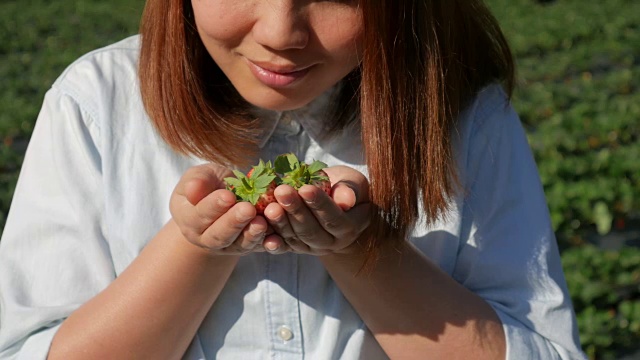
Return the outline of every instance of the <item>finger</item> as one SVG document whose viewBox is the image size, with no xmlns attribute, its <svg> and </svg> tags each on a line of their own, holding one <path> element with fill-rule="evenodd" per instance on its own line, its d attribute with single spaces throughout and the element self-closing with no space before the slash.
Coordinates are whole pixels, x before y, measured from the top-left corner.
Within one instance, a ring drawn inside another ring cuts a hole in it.
<svg viewBox="0 0 640 360">
<path fill-rule="evenodd" d="M 308 245 L 296 239 L 296 235 L 291 226 L 286 212 L 279 203 L 272 203 L 265 209 L 264 213 L 265 217 L 274 231 L 273 237 L 269 236 L 265 237 L 265 247 L 270 244 L 269 242 L 272 238 L 274 242 L 278 242 L 282 241 L 286 247 L 286 251 L 292 251 L 298 253 L 309 253 L 310 249 Z"/>
<path fill-rule="evenodd" d="M 280 204 L 276 203 L 272 203 L 267 206 L 264 211 L 264 216 L 269 224 L 272 228 L 276 234 L 283 238 L 292 238 L 296 236 L 289 222 L 286 212 Z"/>
<path fill-rule="evenodd" d="M 234 193 L 224 189 L 220 189 L 213 192 L 200 201 L 193 207 L 195 214 L 194 225 L 196 220 L 202 231 L 203 231 L 221 216 L 229 210 L 237 202 Z"/>
<path fill-rule="evenodd" d="M 251 220 L 256 217 L 256 212 L 255 207 L 248 202 L 239 202 L 234 205 L 216 221 L 204 231 L 201 237 L 201 242 L 206 246 L 212 249 L 217 250 L 227 247 L 234 243 Z"/>
<path fill-rule="evenodd" d="M 176 188 L 176 193 L 185 197 L 191 204 L 195 205 L 210 193 L 218 189 L 225 188 L 224 177 L 233 175 L 229 169 L 218 165 L 210 163 L 193 167 L 187 170 L 187 171 Z"/>
<path fill-rule="evenodd" d="M 330 248 L 334 242 L 334 238 L 323 229 L 314 215 L 310 210 L 294 188 L 286 185 L 281 185 L 273 192 L 278 202 L 286 212 L 289 223 L 295 234 L 294 238 L 299 240 L 313 248 L 322 249 Z M 327 194 L 315 186 L 303 186 L 313 192 L 313 199 L 317 198 L 330 199 Z M 285 241 L 289 241 L 289 238 L 285 237 Z M 293 247 L 295 245 L 289 244 Z"/>
<path fill-rule="evenodd" d="M 306 185 L 299 189 L 300 198 L 302 198 L 308 208 L 314 215 L 322 229 L 333 236 L 333 238 L 342 238 L 354 232 L 354 227 L 349 218 L 345 216 L 345 212 L 328 196 L 314 186 Z"/>
<path fill-rule="evenodd" d="M 201 234 L 214 222 L 231 208 L 236 202 L 234 194 L 227 190 L 221 189 L 214 192 L 208 195 L 194 206 L 184 198 L 177 200 L 178 205 L 172 207 L 172 214 L 177 223 L 182 227 L 191 229 L 196 234 Z"/>
<path fill-rule="evenodd" d="M 334 166 L 323 169 L 331 179 L 332 185 L 335 185 L 341 183 L 348 185 L 354 192 L 356 197 L 356 203 L 364 203 L 369 201 L 369 183 L 366 177 L 360 172 L 350 167 L 341 165 L 339 166 Z"/>
<path fill-rule="evenodd" d="M 239 251 L 242 253 L 247 253 L 252 251 L 259 246 L 261 248 L 262 243 L 266 235 L 267 223 L 265 219 L 261 216 L 257 216 L 252 219 L 244 229 L 239 237 L 235 242 L 238 246 Z"/>
<path fill-rule="evenodd" d="M 291 238 L 285 238 L 284 241 L 290 250 L 291 251 L 298 254 L 314 254 L 315 250 L 308 244 L 295 237 Z"/>
<path fill-rule="evenodd" d="M 270 235 L 265 238 L 262 244 L 264 249 L 270 253 L 276 255 L 282 254 L 288 252 L 290 249 L 283 239 L 279 236 L 274 234 L 275 235 Z"/>
<path fill-rule="evenodd" d="M 273 234 L 266 237 L 263 243 L 265 247 L 271 244 L 277 244 L 278 248 L 275 252 L 275 254 L 278 254 L 286 252 L 293 252 L 299 254 L 308 254 L 312 253 L 311 248 L 306 244 L 294 238 L 285 239 L 277 234 Z M 270 253 L 274 253 L 273 251 L 269 251 Z"/>
<path fill-rule="evenodd" d="M 266 236 L 267 235 L 269 235 L 274 234 L 275 230 L 274 229 L 271 225 L 272 224 L 267 224 Z"/>
<path fill-rule="evenodd" d="M 230 170 L 215 164 L 205 164 L 203 165 L 195 166 L 188 169 L 177 184 L 171 197 L 170 208 L 171 213 L 174 218 L 181 218 L 184 213 L 188 213 L 189 208 L 196 205 L 206 197 L 216 190 L 225 188 L 223 176 L 230 174 Z M 223 201 L 229 203 L 229 201 Z"/>
<path fill-rule="evenodd" d="M 371 222 L 371 207 L 370 203 L 366 203 L 357 205 L 344 214 L 345 216 L 353 226 L 353 231 L 357 234 L 361 233 L 368 228 Z"/>
<path fill-rule="evenodd" d="M 354 190 L 350 185 L 346 183 L 341 181 L 332 186 L 332 197 L 334 201 L 343 211 L 347 211 L 353 207 L 356 203 L 356 194 Z"/>
</svg>

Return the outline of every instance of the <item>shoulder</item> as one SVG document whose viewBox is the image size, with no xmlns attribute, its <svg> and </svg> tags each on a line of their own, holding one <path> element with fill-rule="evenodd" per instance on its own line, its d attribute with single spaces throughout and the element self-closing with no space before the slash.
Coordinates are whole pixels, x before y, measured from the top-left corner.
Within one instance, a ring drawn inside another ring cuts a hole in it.
<svg viewBox="0 0 640 360">
<path fill-rule="evenodd" d="M 135 35 L 112 44 L 92 51 L 80 57 L 66 68 L 52 86 L 53 91 L 73 101 L 86 117 L 85 122 L 91 121 L 97 128 L 102 137 L 108 136 L 105 141 L 122 134 L 132 133 L 132 126 L 136 126 L 141 131 L 146 131 L 142 136 L 147 136 L 150 129 L 143 105 L 139 86 L 138 71 L 138 62 L 140 51 L 140 35 Z"/>
<path fill-rule="evenodd" d="M 492 165 L 500 162 L 500 156 L 514 156 L 514 149 L 523 150 L 528 149 L 527 138 L 519 117 L 512 105 L 508 96 L 500 84 L 492 84 L 480 90 L 466 108 L 461 112 L 452 135 L 452 141 L 458 162 L 458 167 L 463 179 L 473 175 L 476 171 L 480 161 L 489 161 Z M 528 151 L 518 151 L 519 155 L 528 156 Z"/>
<path fill-rule="evenodd" d="M 457 147 L 456 151 L 462 151 L 464 152 L 473 151 L 469 148 L 491 139 L 495 140 L 503 134 L 515 131 L 520 131 L 521 126 L 520 119 L 513 107 L 508 96 L 500 84 L 491 84 L 480 90 L 471 101 L 460 113 L 453 132 L 453 140 Z"/>
<path fill-rule="evenodd" d="M 503 118 L 511 116 L 512 110 L 510 101 L 501 84 L 493 83 L 480 90 L 460 114 L 458 121 L 459 129 L 467 129 L 470 131 L 477 130 L 486 126 L 491 126 L 491 123 L 500 123 Z"/>
<path fill-rule="evenodd" d="M 111 102 L 119 97 L 131 97 L 131 90 L 138 88 L 137 70 L 140 42 L 139 35 L 135 35 L 105 47 L 94 50 L 82 56 L 68 66 L 53 84 L 53 88 L 71 97 L 89 112 L 99 112 L 100 102 L 107 100 Z"/>
<path fill-rule="evenodd" d="M 137 62 L 139 54 L 140 40 L 139 35 L 135 35 L 105 47 L 94 50 L 82 56 L 68 66 L 52 86 L 62 88 L 66 88 L 89 83 L 93 80 L 107 81 L 117 79 L 123 76 L 135 76 L 137 69 Z"/>
</svg>

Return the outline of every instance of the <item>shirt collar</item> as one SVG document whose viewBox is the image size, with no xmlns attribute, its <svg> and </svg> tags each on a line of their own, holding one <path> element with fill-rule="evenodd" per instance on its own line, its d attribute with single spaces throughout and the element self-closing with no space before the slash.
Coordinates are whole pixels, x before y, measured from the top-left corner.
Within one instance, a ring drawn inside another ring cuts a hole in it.
<svg viewBox="0 0 640 360">
<path fill-rule="evenodd" d="M 296 121 L 312 138 L 317 138 L 324 132 L 326 124 L 326 119 L 332 98 L 340 87 L 339 83 L 323 93 L 303 107 L 297 109 L 285 111 L 275 111 L 252 106 L 250 110 L 253 115 L 260 119 L 262 125 L 262 131 L 260 138 L 259 147 L 263 148 L 269 140 L 279 125 L 284 126 L 283 121 L 287 118 Z"/>
</svg>

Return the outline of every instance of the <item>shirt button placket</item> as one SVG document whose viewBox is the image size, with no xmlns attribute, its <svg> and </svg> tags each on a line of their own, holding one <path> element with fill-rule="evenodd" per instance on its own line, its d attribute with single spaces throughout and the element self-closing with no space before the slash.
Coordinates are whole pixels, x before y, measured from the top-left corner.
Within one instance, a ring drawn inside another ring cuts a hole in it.
<svg viewBox="0 0 640 360">
<path fill-rule="evenodd" d="M 271 345 L 273 352 L 273 359 L 300 359 L 304 354 L 301 329 L 299 304 L 297 299 L 298 295 L 298 257 L 292 253 L 275 256 L 268 256 L 266 274 L 270 280 L 267 286 L 266 304 L 268 313 L 268 327 L 270 331 Z"/>
</svg>

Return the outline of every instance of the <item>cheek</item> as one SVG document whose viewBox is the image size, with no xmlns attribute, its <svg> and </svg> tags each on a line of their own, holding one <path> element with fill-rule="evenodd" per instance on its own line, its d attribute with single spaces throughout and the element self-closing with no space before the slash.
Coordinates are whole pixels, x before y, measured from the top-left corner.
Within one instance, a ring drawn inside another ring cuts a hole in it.
<svg viewBox="0 0 640 360">
<path fill-rule="evenodd" d="M 330 19 L 318 19 L 314 28 L 321 47 L 331 54 L 330 56 L 338 60 L 356 64 L 361 53 L 363 30 L 362 20 L 360 16 L 352 12 L 334 17 Z"/>
<path fill-rule="evenodd" d="M 222 0 L 193 0 L 192 4 L 196 25 L 199 32 L 205 43 L 209 42 L 226 43 L 230 45 L 241 41 L 245 33 L 245 29 L 250 27 L 250 21 L 246 14 L 250 13 L 248 7 L 244 6 L 242 1 Z"/>
</svg>

